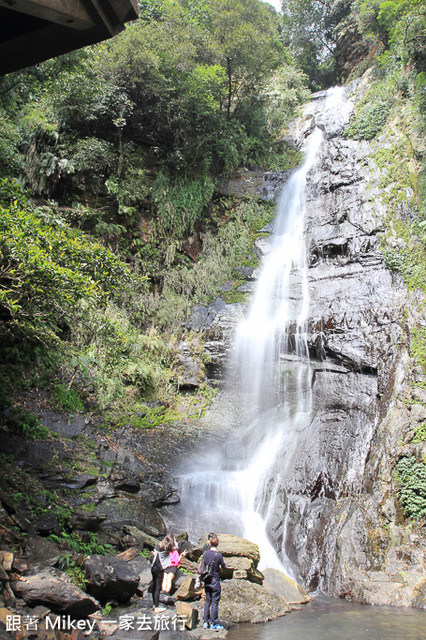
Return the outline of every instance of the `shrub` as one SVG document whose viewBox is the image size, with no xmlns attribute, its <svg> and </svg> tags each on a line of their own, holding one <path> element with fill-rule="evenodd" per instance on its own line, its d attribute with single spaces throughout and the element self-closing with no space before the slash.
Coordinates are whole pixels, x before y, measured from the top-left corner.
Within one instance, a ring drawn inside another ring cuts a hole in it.
<svg viewBox="0 0 426 640">
<path fill-rule="evenodd" d="M 189 178 L 185 176 L 173 178 L 160 171 L 153 188 L 152 199 L 157 211 L 156 217 L 161 230 L 170 237 L 180 237 L 186 233 L 191 233 L 197 220 L 201 217 L 204 207 L 211 199 L 214 187 L 210 178 L 203 176 Z"/>
<path fill-rule="evenodd" d="M 69 323 L 78 300 L 84 297 L 103 303 L 109 296 L 119 294 L 135 280 L 128 268 L 108 250 L 67 225 L 55 228 L 45 223 L 42 217 L 31 210 L 23 197 L 10 201 L 16 193 L 16 182 L 3 179 L 0 206 L 0 313 L 4 321 L 4 329 L 20 333 L 44 343 L 55 342 L 62 334 L 64 327 Z"/>
<path fill-rule="evenodd" d="M 356 114 L 351 120 L 345 132 L 346 137 L 353 138 L 357 140 L 372 140 L 381 132 L 389 116 L 392 104 L 380 100 L 376 102 L 369 102 L 362 104 Z"/>
<path fill-rule="evenodd" d="M 36 414 L 19 406 L 13 406 L 10 410 L 6 420 L 6 423 L 10 430 L 26 438 L 33 439 L 47 439 L 51 433 L 47 427 L 41 425 L 39 420 Z"/>
<path fill-rule="evenodd" d="M 69 413 L 78 413 L 84 411 L 84 405 L 77 391 L 71 388 L 69 390 L 66 385 L 59 383 L 54 388 L 51 395 L 53 408 Z"/>
<path fill-rule="evenodd" d="M 256 232 L 272 219 L 273 208 L 268 203 L 259 203 L 254 199 L 241 202 L 239 206 L 230 211 L 225 209 L 228 220 L 216 230 L 206 231 L 202 236 L 203 250 L 195 264 L 181 264 L 173 269 L 169 268 L 164 275 L 163 287 L 160 292 L 149 293 L 145 296 L 143 304 L 148 316 L 162 328 L 177 327 L 188 315 L 194 304 L 208 304 L 217 297 L 223 284 L 233 277 L 233 268 L 243 263 L 251 252 Z M 224 209 L 231 204 L 224 202 Z"/>
<path fill-rule="evenodd" d="M 414 436 L 412 440 L 413 443 L 417 443 L 426 441 L 426 422 L 423 422 L 415 428 L 415 432 Z"/>
<path fill-rule="evenodd" d="M 426 516 L 426 466 L 425 462 L 417 462 L 414 456 L 402 458 L 396 465 L 397 476 L 400 486 L 398 494 L 406 516 L 411 517 L 417 520 Z"/>
</svg>

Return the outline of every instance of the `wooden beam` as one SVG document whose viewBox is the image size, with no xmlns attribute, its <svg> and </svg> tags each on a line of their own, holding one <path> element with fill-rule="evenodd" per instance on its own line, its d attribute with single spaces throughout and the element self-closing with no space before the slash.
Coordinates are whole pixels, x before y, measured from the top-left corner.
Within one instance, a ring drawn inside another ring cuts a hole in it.
<svg viewBox="0 0 426 640">
<path fill-rule="evenodd" d="M 0 5 L 13 11 L 28 15 L 74 29 L 87 29 L 94 26 L 94 21 L 81 0 L 0 0 Z"/>
</svg>

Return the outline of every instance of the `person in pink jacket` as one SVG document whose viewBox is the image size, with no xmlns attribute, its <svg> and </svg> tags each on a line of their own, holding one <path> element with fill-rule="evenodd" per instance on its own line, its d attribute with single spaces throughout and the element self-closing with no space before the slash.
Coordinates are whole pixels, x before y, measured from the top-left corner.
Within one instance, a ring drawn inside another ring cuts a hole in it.
<svg viewBox="0 0 426 640">
<path fill-rule="evenodd" d="M 174 577 L 176 576 L 177 570 L 182 557 L 186 555 L 186 551 L 180 554 L 178 550 L 178 544 L 174 538 L 174 546 L 173 550 L 169 552 L 169 557 L 170 565 L 164 569 L 164 574 L 162 586 L 162 592 L 169 593 L 171 589 Z"/>
</svg>

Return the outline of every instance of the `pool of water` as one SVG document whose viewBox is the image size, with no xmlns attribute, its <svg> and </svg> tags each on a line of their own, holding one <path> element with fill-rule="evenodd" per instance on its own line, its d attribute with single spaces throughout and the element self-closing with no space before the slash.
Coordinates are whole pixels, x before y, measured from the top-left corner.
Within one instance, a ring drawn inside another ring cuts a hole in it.
<svg viewBox="0 0 426 640">
<path fill-rule="evenodd" d="M 393 607 L 376 607 L 351 603 L 339 600 L 318 599 L 305 606 L 301 609 L 267 624 L 255 625 L 239 625 L 230 630 L 227 640 L 426 640 L 426 610 L 412 609 Z"/>
</svg>

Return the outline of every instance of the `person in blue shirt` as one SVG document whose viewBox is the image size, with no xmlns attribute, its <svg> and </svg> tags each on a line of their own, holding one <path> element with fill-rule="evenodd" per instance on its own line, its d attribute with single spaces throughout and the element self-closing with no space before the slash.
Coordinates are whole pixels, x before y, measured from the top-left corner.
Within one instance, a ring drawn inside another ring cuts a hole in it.
<svg viewBox="0 0 426 640">
<path fill-rule="evenodd" d="M 217 549 L 219 542 L 217 536 L 212 536 L 209 540 L 210 548 L 204 551 L 203 555 L 204 561 L 206 567 L 212 563 L 212 575 L 209 581 L 205 581 L 205 594 L 206 598 L 204 608 L 204 623 L 203 627 L 216 631 L 220 631 L 224 628 L 218 623 L 218 612 L 221 593 L 220 574 L 220 569 L 227 569 L 222 554 Z"/>
</svg>

